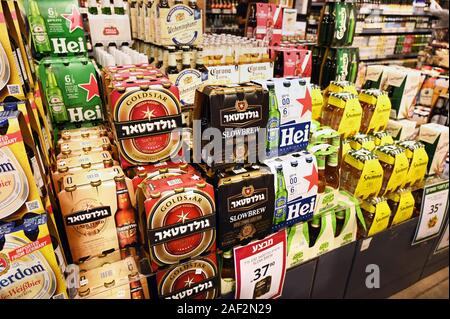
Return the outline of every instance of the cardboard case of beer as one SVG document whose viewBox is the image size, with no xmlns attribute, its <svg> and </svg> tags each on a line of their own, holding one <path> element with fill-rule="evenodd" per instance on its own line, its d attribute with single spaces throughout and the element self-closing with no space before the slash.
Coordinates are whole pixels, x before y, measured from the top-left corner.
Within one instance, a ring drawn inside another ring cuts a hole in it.
<svg viewBox="0 0 450 319">
<path fill-rule="evenodd" d="M 21 218 L 0 224 L 0 299 L 67 299 L 65 281 L 63 275 L 60 271 L 55 255 L 52 244 L 52 240 L 47 227 L 47 214 L 43 210 L 38 214 L 32 213 L 25 215 Z"/>
<path fill-rule="evenodd" d="M 195 162 L 203 162 L 212 168 L 229 167 L 238 162 L 245 163 L 256 163 L 260 150 L 263 138 L 259 131 L 267 126 L 268 112 L 268 104 L 267 91 L 257 85 L 248 83 L 239 85 L 207 86 L 197 91 L 194 112 L 194 120 L 199 120 L 200 125 L 194 125 L 193 132 L 193 153 Z M 212 139 L 220 141 L 220 150 L 216 146 L 212 149 L 205 147 Z M 202 136 L 208 128 L 216 129 L 219 134 Z"/>
<path fill-rule="evenodd" d="M 131 206 L 135 206 L 135 198 L 131 180 L 125 178 L 125 189 L 118 189 L 116 179 L 125 175 L 118 165 L 113 167 L 87 171 L 81 171 L 77 174 L 64 176 L 63 189 L 58 195 L 64 225 L 69 243 L 71 255 L 74 263 L 78 263 L 86 258 L 98 256 L 111 251 L 119 249 L 119 228 L 117 215 L 119 211 L 118 202 L 118 195 L 128 193 Z M 137 225 L 130 223 L 130 230 L 126 233 L 131 236 L 137 233 Z"/>
<path fill-rule="evenodd" d="M 316 161 L 314 156 L 304 150 L 303 152 L 295 153 L 271 159 L 264 162 L 271 170 L 274 176 L 275 200 L 275 213 L 273 217 L 273 232 L 285 227 L 287 227 L 299 222 L 308 220 L 312 217 L 314 212 L 317 192 L 318 177 Z"/>
<path fill-rule="evenodd" d="M 439 124 L 433 123 L 430 123 L 420 126 L 420 128 L 418 140 L 424 144 L 429 159 L 427 169 L 427 175 L 436 175 L 441 176 L 444 170 L 445 162 L 449 149 L 449 130 L 448 126 L 444 126 Z"/>
<path fill-rule="evenodd" d="M 182 115 L 178 89 L 169 82 L 164 82 L 157 79 L 138 84 L 124 82 L 124 86 L 113 90 L 110 96 L 111 103 L 113 128 L 118 143 L 122 167 L 126 168 L 131 166 L 148 164 L 166 160 L 180 154 L 182 147 Z"/>
<path fill-rule="evenodd" d="M 44 101 L 51 115 L 52 123 L 59 123 L 93 121 L 100 121 L 104 119 L 102 102 L 100 96 L 97 75 L 94 67 L 91 61 L 85 57 L 68 57 L 64 58 L 46 58 L 40 61 L 38 74 L 39 76 L 41 92 L 44 92 Z"/>
<path fill-rule="evenodd" d="M 57 160 L 76 156 L 85 155 L 91 153 L 104 151 L 108 151 L 112 153 L 114 147 L 108 137 L 103 136 L 98 138 L 93 137 L 82 140 L 69 140 L 62 143 L 58 145 L 57 153 Z"/>
<path fill-rule="evenodd" d="M 180 264 L 172 266 L 166 269 L 161 270 L 156 273 L 156 285 L 159 299 L 215 299 L 219 291 L 219 276 L 215 252 L 208 255 L 192 259 Z"/>
<path fill-rule="evenodd" d="M 184 174 L 185 175 L 173 176 L 158 180 L 145 179 L 139 186 L 137 193 L 137 198 L 141 235 L 146 252 L 149 253 L 152 271 L 167 265 L 173 265 L 185 259 L 195 257 L 206 252 L 215 250 L 216 230 L 216 217 L 215 213 L 216 207 L 213 187 L 198 175 Z"/>
<path fill-rule="evenodd" d="M 114 14 L 110 15 L 100 14 L 88 14 L 88 20 L 89 24 L 90 36 L 93 45 L 99 44 L 108 45 L 114 42 L 118 47 L 125 43 L 131 44 L 132 42 L 130 20 L 129 14 Z"/>
<path fill-rule="evenodd" d="M 86 54 L 86 45 L 83 24 L 83 19 L 78 5 L 78 1 L 74 0 L 48 0 L 44 1 L 30 0 L 24 0 L 24 7 L 26 12 L 31 34 L 31 39 L 34 57 L 39 59 L 45 56 L 54 55 L 69 55 Z"/>
<path fill-rule="evenodd" d="M 274 177 L 267 166 L 252 165 L 247 167 L 237 167 L 224 171 L 220 172 L 212 179 L 215 189 L 217 208 L 217 245 L 221 250 L 226 250 L 234 246 L 248 242 L 253 239 L 263 238 L 271 233 L 274 213 Z"/>
<path fill-rule="evenodd" d="M 390 119 L 387 125 L 386 130 L 394 139 L 395 140 L 401 141 L 410 140 L 414 140 L 415 138 L 415 131 L 416 123 L 412 121 L 404 119 L 405 120 L 398 120 L 400 121 Z"/>
<path fill-rule="evenodd" d="M 20 111 L 4 111 L 0 113 L 0 199 L 2 203 L 0 210 L 0 219 L 20 217 L 27 213 L 38 213 L 44 210 L 37 184 L 41 185 L 42 177 L 33 141 L 23 115 Z"/>
</svg>

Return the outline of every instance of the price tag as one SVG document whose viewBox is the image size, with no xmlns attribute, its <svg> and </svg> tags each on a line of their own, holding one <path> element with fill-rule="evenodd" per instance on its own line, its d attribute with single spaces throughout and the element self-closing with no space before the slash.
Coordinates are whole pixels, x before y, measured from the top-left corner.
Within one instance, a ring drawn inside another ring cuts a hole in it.
<svg viewBox="0 0 450 319">
<path fill-rule="evenodd" d="M 282 292 L 286 270 L 286 230 L 284 229 L 263 239 L 244 246 L 234 248 L 234 260 L 236 272 L 236 288 L 235 299 L 267 299 L 280 297 Z"/>
<path fill-rule="evenodd" d="M 442 227 L 443 227 L 446 215 L 448 203 L 449 183 L 448 181 L 443 181 L 424 186 L 423 194 L 421 212 L 418 225 L 416 231 L 412 244 L 414 245 L 437 236 L 440 232 Z"/>
</svg>

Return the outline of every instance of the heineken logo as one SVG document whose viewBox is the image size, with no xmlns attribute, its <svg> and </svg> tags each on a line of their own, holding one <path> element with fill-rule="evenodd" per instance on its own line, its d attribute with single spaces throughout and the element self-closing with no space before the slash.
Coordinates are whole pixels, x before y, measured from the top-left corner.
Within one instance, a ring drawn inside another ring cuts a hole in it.
<svg viewBox="0 0 450 319">
<path fill-rule="evenodd" d="M 69 41 L 68 42 L 66 38 L 53 38 L 51 39 L 54 51 L 54 53 L 60 54 L 75 53 L 82 53 L 86 52 L 86 49 L 83 37 L 79 37 L 77 41 Z"/>
<path fill-rule="evenodd" d="M 309 130 L 310 126 L 308 121 L 304 123 L 289 125 L 285 125 L 280 128 L 280 148 L 292 149 L 288 151 L 297 151 L 306 148 L 308 142 L 309 134 Z"/>
<path fill-rule="evenodd" d="M 83 20 L 79 10 L 77 6 L 73 4 L 72 9 L 70 14 L 61 14 L 61 15 L 65 20 L 69 22 L 69 32 L 71 33 L 78 29 L 79 29 L 84 32 L 83 27 Z"/>
<path fill-rule="evenodd" d="M 287 209 L 287 213 L 286 222 L 297 220 L 307 220 L 312 217 L 314 212 L 316 199 L 316 195 L 309 197 L 305 198 L 301 198 L 288 203 Z"/>
<path fill-rule="evenodd" d="M 79 122 L 95 120 L 104 118 L 103 117 L 102 112 L 100 105 L 96 105 L 93 110 L 91 109 L 86 109 L 82 107 L 69 108 L 67 109 L 69 116 L 71 122 Z"/>
<path fill-rule="evenodd" d="M 230 212 L 237 211 L 243 211 L 264 204 L 267 200 L 268 196 L 268 192 L 267 188 L 254 190 L 252 185 L 251 187 L 244 187 L 241 194 L 233 196 L 228 199 L 228 209 Z"/>
<path fill-rule="evenodd" d="M 104 206 L 102 207 L 98 207 L 86 210 L 76 212 L 70 215 L 65 217 L 66 224 L 69 226 L 79 225 L 104 219 L 108 217 L 112 216 L 111 209 L 109 206 Z"/>
</svg>

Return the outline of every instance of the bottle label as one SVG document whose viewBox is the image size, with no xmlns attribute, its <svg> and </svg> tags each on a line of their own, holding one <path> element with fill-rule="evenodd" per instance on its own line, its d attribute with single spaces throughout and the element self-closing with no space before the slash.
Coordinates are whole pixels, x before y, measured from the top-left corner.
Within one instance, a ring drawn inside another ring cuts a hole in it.
<svg viewBox="0 0 450 319">
<path fill-rule="evenodd" d="M 48 97 L 49 103 L 49 105 L 54 113 L 59 113 L 64 112 L 64 102 L 62 98 L 60 96 L 56 95 L 52 95 Z"/>
<path fill-rule="evenodd" d="M 117 226 L 117 231 L 119 243 L 120 247 L 124 247 L 128 244 L 132 244 L 137 243 L 137 237 L 136 239 L 137 231 L 137 224 L 133 222 L 128 222 L 124 224 L 118 227 Z"/>
<path fill-rule="evenodd" d="M 32 26 L 32 30 L 34 37 L 35 40 L 38 45 L 45 44 L 47 44 L 48 40 L 47 35 L 45 31 L 45 27 L 43 25 L 39 24 L 35 24 Z"/>
<path fill-rule="evenodd" d="M 383 169 L 378 160 L 379 159 L 367 160 L 364 165 L 354 193 L 356 197 L 366 198 L 370 196 L 377 196 L 381 188 L 383 179 Z"/>
<path fill-rule="evenodd" d="M 279 136 L 279 129 L 280 121 L 278 117 L 271 117 L 273 118 L 269 118 L 268 125 L 268 141 L 272 143 L 272 142 L 278 142 Z M 276 143 L 276 146 L 274 147 L 278 147 L 278 143 Z"/>
<path fill-rule="evenodd" d="M 382 231 L 387 228 L 389 223 L 389 219 L 391 212 L 389 207 L 386 201 L 381 201 L 383 202 L 378 203 L 375 208 L 375 212 L 372 224 L 369 230 L 368 235 L 369 237 L 372 236 L 377 233 Z"/>
<path fill-rule="evenodd" d="M 415 201 L 413 196 L 411 192 L 405 192 L 400 194 L 400 198 L 398 206 L 397 211 L 391 213 L 395 213 L 394 220 L 393 218 L 392 225 L 395 225 L 407 220 L 412 216 L 414 209 Z"/>
</svg>

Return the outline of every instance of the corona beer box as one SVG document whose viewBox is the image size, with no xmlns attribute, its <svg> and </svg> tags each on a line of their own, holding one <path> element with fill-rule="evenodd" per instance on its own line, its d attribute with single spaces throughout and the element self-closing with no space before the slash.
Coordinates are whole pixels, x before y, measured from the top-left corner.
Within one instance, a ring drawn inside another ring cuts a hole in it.
<svg viewBox="0 0 450 319">
<path fill-rule="evenodd" d="M 130 256 L 122 260 L 112 262 L 105 262 L 97 267 L 92 269 L 87 270 L 81 269 L 79 277 L 79 287 L 77 293 L 76 299 L 149 299 L 149 293 L 146 278 L 139 271 L 134 258 Z M 97 258 L 101 260 L 103 258 Z"/>
<path fill-rule="evenodd" d="M 244 163 L 256 163 L 262 146 L 261 140 L 265 142 L 265 136 L 259 132 L 262 128 L 266 128 L 268 117 L 268 93 L 260 86 L 252 84 L 242 84 L 240 85 L 206 86 L 198 90 L 195 99 L 194 120 L 200 120 L 193 128 L 193 151 L 194 161 L 198 163 L 203 162 L 212 168 L 229 167 L 239 162 Z M 220 141 L 218 134 L 201 136 L 209 128 L 216 129 L 220 134 Z M 211 151 L 206 146 L 213 140 L 221 148 L 214 147 Z"/>
<path fill-rule="evenodd" d="M 83 155 L 95 152 L 107 151 L 111 151 L 113 147 L 108 137 L 103 136 L 103 137 L 96 138 L 94 137 L 83 140 L 70 140 L 66 142 L 59 144 L 59 154 L 57 154 L 57 159 L 61 159 L 70 157 L 75 156 Z"/>
<path fill-rule="evenodd" d="M 209 85 L 219 85 L 236 84 L 240 82 L 239 79 L 240 74 L 238 69 L 238 65 L 220 65 L 216 66 L 207 66 L 208 74 L 207 80 L 205 83 Z"/>
<path fill-rule="evenodd" d="M 78 6 L 78 1 L 74 0 L 48 0 L 44 1 L 30 0 L 25 0 L 24 6 L 30 28 L 32 45 L 34 56 L 39 59 L 45 56 L 52 55 L 71 55 L 86 54 L 86 48 L 85 35 L 83 27 L 83 19 Z"/>
<path fill-rule="evenodd" d="M 133 167 L 127 170 L 127 174 L 132 180 L 133 186 L 136 191 L 140 183 L 146 179 L 153 180 L 157 180 L 169 177 L 182 175 L 187 174 L 200 174 L 192 166 L 184 162 L 174 162 L 171 161 L 167 162 L 159 162 L 159 163 L 142 166 Z"/>
<path fill-rule="evenodd" d="M 419 136 L 418 140 L 422 142 L 425 146 L 425 149 L 428 155 L 429 160 L 427 168 L 427 175 L 435 175 L 441 176 L 444 170 L 445 162 L 449 149 L 449 130 L 448 126 L 446 126 L 434 123 L 428 123 L 420 126 Z"/>
<path fill-rule="evenodd" d="M 198 175 L 185 174 L 158 180 L 146 179 L 140 184 L 136 195 L 140 220 L 140 228 L 145 247 L 150 256 L 152 272 L 163 266 L 175 264 L 185 259 L 195 257 L 206 252 L 215 250 L 215 243 L 216 235 L 215 226 L 216 222 L 214 192 L 213 187 L 207 183 Z"/>
<path fill-rule="evenodd" d="M 60 271 L 55 255 L 52 244 L 52 240 L 47 227 L 47 214 L 43 211 L 39 214 L 28 214 L 19 219 L 9 222 L 3 223 L 0 227 L 0 299 L 67 299 L 65 283 L 63 275 Z"/>
<path fill-rule="evenodd" d="M 272 222 L 274 215 L 274 176 L 266 166 L 261 166 L 253 165 L 248 167 L 237 167 L 224 171 L 220 172 L 214 177 L 213 181 L 215 189 L 217 208 L 217 245 L 220 249 L 225 250 L 229 249 L 239 244 L 244 244 L 250 240 L 262 238 L 271 233 L 272 229 Z"/>
<path fill-rule="evenodd" d="M 43 186 L 42 169 L 40 166 L 39 161 L 31 135 L 21 111 L 4 111 L 0 113 L 0 202 L 2 203 L 0 207 L 0 219 L 11 218 L 18 218 L 27 213 L 37 213 L 42 212 L 44 208 L 40 198 L 39 188 Z"/>
<path fill-rule="evenodd" d="M 315 208 L 318 182 L 317 167 L 315 157 L 306 151 L 299 153 L 295 153 L 264 161 L 271 170 L 274 176 L 275 198 L 274 206 L 275 212 L 273 219 L 273 232 L 277 231 L 283 227 L 290 226 L 301 221 L 309 220 L 313 215 Z"/>
<path fill-rule="evenodd" d="M 156 272 L 156 284 L 159 299 L 214 299 L 218 296 L 219 288 L 219 276 L 216 257 L 216 253 L 212 253 L 206 256 L 196 258 L 160 271 Z"/>
<path fill-rule="evenodd" d="M 296 152 L 306 149 L 308 142 L 312 111 L 311 89 L 309 83 L 304 79 L 298 79 L 282 78 L 259 82 L 266 90 L 268 83 L 273 83 L 275 87 L 275 92 L 276 102 L 271 98 L 269 93 L 269 113 L 271 108 L 275 109 L 269 119 L 270 123 L 278 121 L 278 148 L 274 145 L 273 149 L 271 148 L 267 149 L 268 156 L 271 157 L 275 154 L 284 155 L 289 153 Z"/>
<path fill-rule="evenodd" d="M 130 180 L 125 177 L 120 167 L 115 166 L 108 168 L 80 172 L 76 174 L 64 176 L 63 189 L 58 195 L 63 220 L 70 248 L 71 255 L 74 263 L 78 263 L 88 258 L 98 256 L 125 247 L 128 243 L 137 244 L 137 225 L 133 209 L 135 196 Z"/>
<path fill-rule="evenodd" d="M 116 87 L 110 95 L 111 114 L 114 127 L 114 131 L 119 149 L 122 167 L 126 168 L 130 166 L 141 165 L 163 161 L 181 154 L 182 142 L 182 117 L 178 89 L 169 82 L 165 82 L 161 84 L 160 80 L 156 79 L 139 84 L 131 83 L 124 83 L 124 87 Z"/>
<path fill-rule="evenodd" d="M 91 60 L 85 57 L 68 57 L 66 58 L 46 58 L 40 61 L 38 69 L 38 74 L 40 81 L 40 88 L 43 93 L 45 103 L 51 115 L 52 123 L 58 123 L 94 121 L 100 121 L 104 119 L 102 103 L 99 90 L 98 81 L 95 68 Z"/>
<path fill-rule="evenodd" d="M 115 161 L 114 161 L 111 155 L 108 151 L 101 151 L 99 152 L 94 152 L 77 156 L 72 156 L 64 159 L 60 159 L 56 161 L 56 169 L 52 173 L 53 184 L 55 189 L 55 194 L 59 193 L 61 189 L 64 176 L 68 175 L 72 175 L 84 170 L 85 171 L 93 169 L 108 168 L 119 164 Z"/>
<path fill-rule="evenodd" d="M 168 8 L 163 8 L 154 3 L 156 7 L 156 18 L 155 22 L 156 30 L 156 43 L 163 45 L 175 45 L 179 46 L 186 45 L 197 45 L 201 43 L 203 38 L 203 33 L 202 12 L 198 7 L 195 9 L 183 4 L 176 4 Z"/>
</svg>

